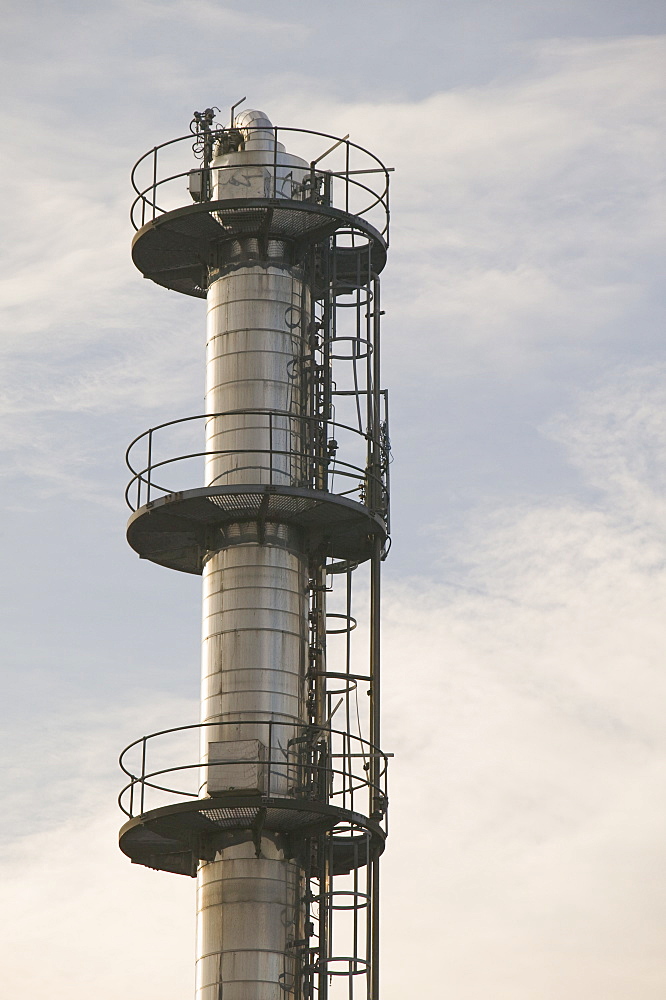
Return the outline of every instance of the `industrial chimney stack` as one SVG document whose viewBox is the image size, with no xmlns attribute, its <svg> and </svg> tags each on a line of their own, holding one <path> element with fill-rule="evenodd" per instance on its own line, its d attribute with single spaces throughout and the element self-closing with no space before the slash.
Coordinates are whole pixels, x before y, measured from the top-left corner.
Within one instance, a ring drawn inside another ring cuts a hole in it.
<svg viewBox="0 0 666 1000">
<path fill-rule="evenodd" d="M 119 798 L 127 819 L 120 833 L 120 848 L 134 863 L 198 878 L 196 1000 L 379 1000 L 379 861 L 386 840 L 387 756 L 380 750 L 380 567 L 388 548 L 389 452 L 387 393 L 380 385 L 380 274 L 386 261 L 388 233 L 388 171 L 375 156 L 348 140 L 309 131 L 275 127 L 262 112 L 232 110 L 228 127 L 216 124 L 217 108 L 195 113 L 190 134 L 153 148 L 133 168 L 133 260 L 144 276 L 171 290 L 207 300 L 205 413 L 170 421 L 140 434 L 128 448 L 128 542 L 141 557 L 177 571 L 203 575 L 201 722 L 138 738 L 120 757 L 128 781 Z M 362 611 L 353 614 L 352 583 Z"/>
</svg>

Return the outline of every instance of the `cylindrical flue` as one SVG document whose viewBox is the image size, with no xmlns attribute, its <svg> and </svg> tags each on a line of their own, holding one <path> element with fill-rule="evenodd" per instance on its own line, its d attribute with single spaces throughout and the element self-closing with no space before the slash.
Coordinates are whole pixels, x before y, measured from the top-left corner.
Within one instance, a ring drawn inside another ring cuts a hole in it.
<svg viewBox="0 0 666 1000">
<path fill-rule="evenodd" d="M 268 266 L 263 262 L 255 265 L 238 267 L 220 276 L 210 287 L 208 294 L 208 325 L 206 383 L 206 412 L 211 415 L 206 425 L 206 486 L 235 486 L 249 484 L 299 485 L 304 473 L 302 444 L 304 421 L 302 390 L 303 329 L 307 329 L 309 317 L 309 297 L 296 268 Z"/>
<path fill-rule="evenodd" d="M 232 757 L 249 744 L 265 740 L 266 725 L 254 724 L 256 720 L 272 720 L 273 743 L 287 747 L 298 723 L 304 722 L 307 645 L 306 559 L 293 545 L 293 531 L 282 526 L 267 526 L 267 537 L 261 545 L 255 533 L 236 526 L 237 542 L 211 556 L 204 570 L 202 722 L 225 724 L 205 726 L 202 759 L 208 761 L 210 742 L 216 747 L 226 744 Z M 299 867 L 287 859 L 280 838 L 248 835 L 244 843 L 220 850 L 213 861 L 200 863 L 198 886 L 197 1000 L 218 1000 L 223 983 L 225 1000 L 285 1000 L 293 995 L 296 971 L 292 944 L 301 934 L 302 875 Z M 288 795 L 288 773 L 272 768 L 272 791 Z"/>
<path fill-rule="evenodd" d="M 298 865 L 285 859 L 282 848 L 272 838 L 265 836 L 261 840 L 261 857 L 257 858 L 252 840 L 224 849 L 217 861 L 201 865 L 198 879 L 196 997 L 200 1000 L 276 1000 L 286 1000 L 296 995 L 298 973 L 293 944 L 302 934 L 301 900 L 303 893 L 302 874 Z"/>
<path fill-rule="evenodd" d="M 307 719 L 306 680 L 308 642 L 307 559 L 299 532 L 286 525 L 229 524 L 219 550 L 210 554 L 204 568 L 202 688 L 203 762 L 211 760 L 210 744 L 227 744 L 230 756 L 260 745 L 270 721 L 277 745 L 285 747 Z M 309 326 L 309 296 L 298 269 L 282 262 L 273 266 L 260 254 L 256 239 L 239 239 L 227 250 L 231 261 L 209 287 L 206 386 L 206 487 L 256 484 L 300 485 L 304 474 L 302 365 L 304 332 Z M 258 1000 L 284 1000 L 295 995 L 297 973 L 292 942 L 301 937 L 303 878 L 300 868 L 286 857 L 280 838 L 248 835 L 246 842 L 219 850 L 214 861 L 200 863 L 198 889 L 197 1000 Z M 277 155 L 269 125 L 246 144 L 246 150 L 214 159 L 216 197 L 229 197 L 230 158 L 265 197 L 263 172 L 256 155 L 271 163 Z M 277 773 L 272 791 L 288 795 L 288 775 Z M 275 259 L 283 251 L 277 240 L 267 249 Z"/>
</svg>

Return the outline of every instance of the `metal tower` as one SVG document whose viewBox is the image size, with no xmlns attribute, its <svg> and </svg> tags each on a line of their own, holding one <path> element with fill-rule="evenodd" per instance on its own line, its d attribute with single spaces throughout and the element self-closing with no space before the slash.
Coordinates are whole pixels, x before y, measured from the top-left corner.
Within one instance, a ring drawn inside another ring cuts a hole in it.
<svg viewBox="0 0 666 1000">
<path fill-rule="evenodd" d="M 232 112 L 228 128 L 216 124 L 216 108 L 195 114 L 189 134 L 151 149 L 133 167 L 133 260 L 144 276 L 169 289 L 207 300 L 205 413 L 170 421 L 140 434 L 128 447 L 128 542 L 141 557 L 175 570 L 204 576 L 201 722 L 141 737 L 123 751 L 120 762 L 128 780 L 118 800 L 128 819 L 120 831 L 120 848 L 134 863 L 198 878 L 196 1000 L 379 1000 L 379 859 L 385 845 L 387 755 L 380 750 L 380 564 L 387 551 L 389 450 L 386 393 L 380 386 L 380 273 L 386 263 L 389 172 L 375 156 L 348 140 L 300 129 L 275 128 L 261 111 Z M 362 611 L 352 615 L 352 582 Z"/>
</svg>

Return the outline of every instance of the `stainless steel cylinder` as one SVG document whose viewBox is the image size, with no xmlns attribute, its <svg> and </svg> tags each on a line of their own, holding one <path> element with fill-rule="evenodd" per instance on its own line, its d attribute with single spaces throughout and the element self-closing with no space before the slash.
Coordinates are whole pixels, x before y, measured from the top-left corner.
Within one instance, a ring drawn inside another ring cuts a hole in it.
<svg viewBox="0 0 666 1000">
<path fill-rule="evenodd" d="M 279 198 L 298 199 L 303 194 L 303 182 L 309 172 L 309 165 L 302 159 L 286 152 L 284 144 L 276 140 L 275 130 L 269 119 L 260 112 L 250 110 L 239 113 L 235 121 L 243 139 L 243 150 L 225 153 L 216 148 L 212 163 L 212 195 L 214 200 L 246 198 Z"/>
<path fill-rule="evenodd" d="M 202 685 L 201 704 L 202 721 L 243 722 L 247 739 L 247 721 L 267 720 L 301 723 L 304 719 L 304 682 L 307 648 L 307 562 L 295 547 L 287 547 L 290 541 L 298 542 L 291 530 L 281 526 L 267 526 L 267 534 L 273 537 L 262 544 L 240 525 L 237 530 L 238 544 L 230 545 L 210 558 L 204 570 Z"/>
<path fill-rule="evenodd" d="M 255 846 L 251 841 L 226 849 L 219 861 L 202 865 L 199 873 L 197 900 L 197 956 L 196 989 L 197 1000 L 281 1000 L 294 996 L 296 969 L 294 944 L 303 934 L 300 900 L 302 896 L 302 874 L 297 865 L 284 859 L 280 847 L 268 837 L 263 837 L 261 843 L 262 858 L 255 857 Z"/>
<path fill-rule="evenodd" d="M 287 746 L 307 717 L 305 682 L 308 652 L 307 560 L 298 531 L 283 525 L 249 522 L 228 526 L 222 547 L 210 555 L 203 570 L 203 632 L 201 716 L 205 723 L 201 753 L 204 788 L 217 789 L 226 782 L 245 781 L 245 790 L 264 791 L 269 780 L 271 794 L 288 795 L 293 784 L 288 767 L 263 766 L 262 759 Z M 259 247 L 242 239 L 229 251 L 233 260 L 209 288 L 206 381 L 206 482 L 207 486 L 300 485 L 305 474 L 302 369 L 304 332 L 309 328 L 311 305 L 298 269 L 258 259 Z M 286 857 L 278 835 L 264 834 L 257 840 L 249 830 L 246 841 L 220 850 L 213 861 L 201 862 L 198 879 L 197 1000 L 287 1000 L 295 995 L 297 974 L 293 942 L 301 937 L 303 877 L 299 867 Z M 245 150 L 214 159 L 214 197 L 263 197 L 273 197 L 270 165 L 278 155 L 287 161 L 279 174 L 281 191 L 291 190 L 294 166 L 281 150 L 275 153 L 270 123 L 259 132 L 249 132 Z M 247 759 L 240 772 L 210 761 Z"/>
<path fill-rule="evenodd" d="M 310 310 L 309 297 L 295 269 L 259 264 L 235 268 L 216 280 L 209 289 L 206 379 L 206 412 L 212 415 L 206 424 L 206 486 L 257 484 L 298 485 L 304 472 L 302 455 L 304 427 L 302 408 L 302 331 L 307 325 Z"/>
</svg>

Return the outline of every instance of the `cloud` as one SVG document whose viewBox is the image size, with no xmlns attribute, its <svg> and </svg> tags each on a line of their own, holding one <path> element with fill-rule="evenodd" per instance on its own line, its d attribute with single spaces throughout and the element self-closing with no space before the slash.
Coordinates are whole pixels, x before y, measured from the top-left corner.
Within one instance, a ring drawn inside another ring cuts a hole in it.
<svg viewBox="0 0 666 1000">
<path fill-rule="evenodd" d="M 122 8 L 130 19 L 136 19 L 147 25 L 179 24 L 191 29 L 200 30 L 204 29 L 209 33 L 222 32 L 232 34 L 237 32 L 264 35 L 284 34 L 292 37 L 295 43 L 307 37 L 311 29 L 300 21 L 283 17 L 272 17 L 259 11 L 239 10 L 227 4 L 214 3 L 209 0 L 167 0 L 163 3 L 150 0 L 137 0 L 133 2 L 122 0 L 115 5 L 114 21 L 117 17 L 117 7 Z"/>
<path fill-rule="evenodd" d="M 394 236 L 385 286 L 387 370 L 401 385 L 491 375 L 498 383 L 515 384 L 527 374 L 555 376 L 596 364 L 597 351 L 626 351 L 626 324 L 637 328 L 633 349 L 648 341 L 661 313 L 652 292 L 662 231 L 658 182 L 660 60 L 664 39 L 640 38 L 608 42 L 550 43 L 534 50 L 533 70 L 483 86 L 460 88 L 415 103 L 353 104 L 312 99 L 311 122 L 303 120 L 301 102 L 277 90 L 273 118 L 351 134 L 398 168 L 393 180 Z M 45 485 L 48 467 L 64 486 L 73 468 L 66 448 L 55 448 L 40 414 L 73 413 L 102 415 L 123 412 L 129 399 L 159 419 L 200 409 L 199 366 L 202 311 L 195 303 L 140 281 L 129 260 L 127 168 L 145 140 L 143 123 L 133 122 L 120 142 L 116 121 L 108 138 L 59 120 L 40 128 L 40 151 L 20 171 L 12 168 L 13 149 L 6 151 L 8 216 L 6 246 L 11 248 L 4 276 L 6 393 L 1 409 L 12 418 L 3 440 L 16 453 L 29 437 Z M 26 111 L 5 115 L 5 129 L 20 147 Z M 70 453 L 87 451 L 85 429 L 74 432 Z M 161 16 L 161 7 L 146 3 L 140 17 Z M 204 16 L 203 4 L 193 4 L 194 17 Z"/>
<path fill-rule="evenodd" d="M 388 582 L 385 608 L 386 748 L 394 751 L 392 833 L 385 869 L 385 1000 L 431 991 L 442 980 L 458 1000 L 598 1000 L 660 1000 L 663 990 L 663 903 L 655 873 L 663 868 L 664 816 L 660 803 L 666 766 L 662 731 L 664 623 L 664 371 L 648 363 L 641 308 L 656 328 L 660 314 L 653 291 L 661 242 L 659 106 L 664 39 L 635 38 L 611 42 L 552 42 L 532 49 L 532 67 L 488 84 L 437 93 L 424 101 L 353 103 L 310 97 L 309 121 L 303 120 L 302 97 L 277 86 L 267 110 L 277 120 L 347 133 L 394 165 L 394 236 L 385 286 L 388 355 L 400 386 L 488 374 L 521 395 L 537 372 L 601 367 L 605 373 L 565 414 L 553 418 L 557 393 L 544 396 L 542 430 L 579 474 L 585 489 L 543 500 L 494 496 L 467 513 L 458 536 L 440 530 L 419 579 Z M 152 422 L 199 410 L 202 309 L 139 280 L 128 259 L 127 165 L 159 135 L 166 111 L 149 123 L 126 110 L 102 128 L 74 127 L 82 104 L 40 125 L 40 148 L 16 165 L 28 117 L 25 102 L 4 123 L 16 139 L 5 159 L 7 214 L 4 355 L 9 381 L 2 403 L 6 472 L 37 482 L 37 497 L 58 492 L 107 504 L 112 453 L 117 461 L 128 408 Z M 7 991 L 116 997 L 134 976 L 147 1000 L 190 989 L 191 883 L 130 867 L 116 851 L 111 762 L 120 743 L 99 717 L 56 720 L 59 733 L 25 739 L 9 805 L 17 820 L 2 869 L 7 911 L 4 966 Z M 174 67 L 168 52 L 153 51 L 130 66 L 118 87 L 151 86 L 143 101 L 192 92 L 200 67 Z M 196 31 L 212 18 L 240 38 L 252 20 L 208 3 L 141 4 L 130 25 L 158 25 L 178 11 Z M 64 76 L 75 87 L 82 71 L 98 82 L 106 72 L 81 45 Z M 291 46 L 304 37 L 264 16 L 256 31 Z M 608 369 L 627 348 L 628 327 L 639 367 Z M 217 63 L 204 71 L 195 86 L 212 86 Z M 120 45 L 128 28 L 115 24 L 111 47 Z M 119 727 L 139 732 L 115 706 Z M 31 962 L 38 939 L 41 965 Z"/>
<path fill-rule="evenodd" d="M 440 538 L 441 581 L 387 579 L 384 618 L 384 748 L 396 752 L 391 779 L 391 834 L 384 864 L 383 970 L 386 1000 L 428 992 L 440 981 L 460 1000 L 562 1000 L 624 1000 L 629 995 L 661 1000 L 665 972 L 662 942 L 666 915 L 658 876 L 664 864 L 666 748 L 663 733 L 666 555 L 663 529 L 660 466 L 665 444 L 661 372 L 644 367 L 615 371 L 549 426 L 570 460 L 591 469 L 597 498 L 589 504 L 562 495 L 540 503 L 491 504 L 469 514 L 463 535 Z M 3 943 L 5 983 L 35 992 L 48 980 L 56 997 L 88 992 L 112 1000 L 131 978 L 149 1000 L 174 990 L 189 990 L 194 905 L 189 881 L 132 867 L 116 852 L 113 761 L 120 746 L 146 730 L 187 721 L 197 713 L 192 703 L 164 698 L 148 707 L 76 708 L 76 718 L 57 717 L 54 728 L 21 740 L 21 783 L 13 780 L 8 813 L 19 818 L 2 867 L 8 930 Z M 35 938 L 41 941 L 39 967 L 27 961 Z M 32 808 L 32 827 L 26 832 L 24 818 Z"/>
<path fill-rule="evenodd" d="M 197 718 L 196 704 L 153 694 L 131 709 L 115 703 L 111 718 L 107 709 L 89 704 L 68 705 L 72 715 L 54 712 L 46 725 L 27 734 L 10 723 L 5 730 L 12 766 L 3 775 L 5 811 L 0 862 L 3 891 L 1 904 L 3 981 L 7 992 L 36 996 L 45 991 L 58 1000 L 93 994 L 101 1000 L 117 1000 L 133 981 L 146 1000 L 192 991 L 191 953 L 194 929 L 194 889 L 191 880 L 165 877 L 129 863 L 117 848 L 117 833 L 124 818 L 114 805 L 122 777 L 114 763 L 122 746 L 147 730 L 186 723 Z"/>
<path fill-rule="evenodd" d="M 439 360 L 436 373 L 456 375 L 485 367 L 504 376 L 550 364 L 553 353 L 574 358 L 616 338 L 641 299 L 652 294 L 656 275 L 647 262 L 664 240 L 658 145 L 661 128 L 656 101 L 661 85 L 656 54 L 663 53 L 663 41 L 647 39 L 611 44 L 549 47 L 549 57 L 530 78 L 433 97 L 417 116 L 395 115 L 391 127 L 411 139 L 397 155 L 396 198 L 403 212 L 396 219 L 393 260 L 398 288 L 388 282 L 388 302 L 399 325 L 420 321 L 419 347 Z M 424 163 L 419 156 L 420 142 L 425 146 Z M 401 244 L 407 226 L 406 254 Z"/>
<path fill-rule="evenodd" d="M 666 469 L 663 446 L 666 441 L 666 372 L 664 364 L 660 362 L 638 368 L 629 382 L 625 370 L 612 372 L 573 412 L 550 419 L 544 430 L 553 438 L 566 445 L 573 462 L 587 481 L 598 489 L 613 489 L 613 504 L 640 525 L 644 519 L 649 525 L 663 528 L 666 514 Z"/>
<path fill-rule="evenodd" d="M 646 264 L 663 238 L 658 187 L 660 58 L 664 40 L 648 38 L 605 43 L 551 44 L 542 48 L 532 73 L 516 79 L 434 95 L 426 101 L 365 106 L 314 101 L 310 114 L 318 127 L 347 132 L 398 168 L 393 180 L 394 238 L 385 290 L 392 335 L 391 349 L 409 378 L 438 376 L 491 370 L 506 378 L 557 359 L 582 356 L 603 338 L 611 340 L 649 289 L 653 274 Z M 2 349 L 23 358 L 41 354 L 50 364 L 61 355 L 81 369 L 80 385 L 96 381 L 77 351 L 81 345 L 112 340 L 124 350 L 134 390 L 142 382 L 152 398 L 173 361 L 173 333 L 188 317 L 199 317 L 193 304 L 155 288 L 149 296 L 128 260 L 127 169 L 133 158 L 128 134 L 123 144 L 89 141 L 89 133 L 63 129 L 61 122 L 40 128 L 41 153 L 19 171 L 12 169 L 12 148 L 7 149 L 9 274 L 3 279 L 6 334 Z M 100 407 L 124 405 L 123 365 L 115 361 L 95 390 Z M 25 112 L 5 117 L 4 130 L 20 145 Z M 297 120 L 296 104 L 277 93 L 276 114 Z M 55 396 L 80 405 L 70 392 L 75 376 Z M 164 5 L 144 4 L 146 16 L 161 16 Z M 142 351 L 148 330 L 151 363 Z M 166 337 L 154 338 L 157 325 L 166 328 Z M 188 4 L 202 16 L 204 4 Z M 133 338 L 120 331 L 131 323 Z"/>
<path fill-rule="evenodd" d="M 3 865 L 3 972 L 6 991 L 35 997 L 46 990 L 56 1000 L 93 994 L 101 1000 L 113 1000 L 135 986 L 147 1000 L 157 1000 L 172 993 L 186 995 L 192 991 L 191 951 L 186 942 L 193 935 L 194 891 L 189 881 L 160 878 L 158 873 L 132 866 L 119 853 L 113 833 L 118 821 L 110 809 L 99 809 L 93 817 L 74 815 L 57 830 L 25 838 L 9 866 Z"/>
<path fill-rule="evenodd" d="M 288 41 L 291 48 L 304 42 L 312 32 L 311 27 L 299 20 L 290 17 L 286 10 L 280 11 L 280 17 L 272 17 L 259 11 L 239 10 L 225 4 L 214 3 L 207 0 L 172 0 L 168 3 L 157 3 L 141 0 L 138 4 L 125 0 L 123 5 L 130 15 L 137 14 L 146 21 L 177 23 L 213 34 L 218 31 L 222 37 L 236 34 L 266 36 L 274 43 L 276 35 Z"/>
<path fill-rule="evenodd" d="M 592 506 L 558 497 L 547 502 L 489 507 L 469 518 L 464 536 L 446 540 L 439 585 L 415 580 L 390 584 L 384 608 L 385 729 L 385 739 L 397 753 L 392 780 L 392 841 L 385 868 L 393 897 L 419 899 L 411 923 L 389 906 L 384 920 L 388 1000 L 410 989 L 425 991 L 435 974 L 464 1000 L 491 995 L 499 1000 L 623 998 L 632 993 L 658 1000 L 666 973 L 661 946 L 666 913 L 654 874 L 663 869 L 666 819 L 661 792 L 666 771 L 666 746 L 663 733 L 666 559 L 659 468 L 666 443 L 660 373 L 644 368 L 620 372 L 581 396 L 575 411 L 553 424 L 572 461 L 590 465 L 598 493 Z M 412 959 L 408 970 L 394 956 L 407 953 Z M 644 475 L 650 455 L 658 473 Z"/>
<path fill-rule="evenodd" d="M 613 42 L 551 43 L 536 50 L 534 69 L 516 78 L 440 93 L 420 102 L 372 104 L 328 103 L 313 96 L 309 116 L 314 126 L 345 134 L 376 151 L 398 169 L 394 177 L 394 240 L 387 289 L 397 324 L 419 325 L 420 344 L 430 349 L 448 329 L 465 332 L 456 338 L 457 365 L 502 363 L 501 340 L 505 365 L 518 363 L 525 347 L 539 351 L 556 336 L 579 344 L 622 316 L 641 292 L 644 261 L 663 238 L 660 206 L 659 164 L 663 156 L 659 102 L 664 39 L 640 38 Z M 29 162 L 25 172 L 7 171 L 13 186 L 11 204 L 34 207 L 29 226 L 13 221 L 13 260 L 19 264 L 7 292 L 21 307 L 21 330 L 44 328 L 49 316 L 79 317 L 101 302 L 105 319 L 118 296 L 125 312 L 140 300 L 126 252 L 126 170 L 133 159 L 130 138 L 140 141 L 136 123 L 127 121 L 123 145 L 89 142 L 87 136 L 47 125 L 40 133 L 48 158 Z M 278 91 L 271 112 L 275 120 L 302 121 L 302 102 Z M 34 297 L 34 258 L 39 257 L 42 294 Z M 24 114 L 5 123 L 20 142 Z M 143 4 L 146 10 L 162 17 L 166 5 Z M 488 350 L 484 363 L 477 357 L 480 343 Z M 185 4 L 201 13 L 208 4 Z M 27 197 L 39 185 L 39 201 Z M 441 360 L 456 361 L 449 348 Z"/>
<path fill-rule="evenodd" d="M 646 300 L 655 305 L 655 315 L 642 317 L 640 340 L 658 327 L 657 268 L 664 241 L 662 171 L 663 154 L 662 70 L 666 38 L 639 37 L 612 41 L 556 41 L 525 46 L 532 63 L 481 86 L 462 87 L 434 94 L 424 101 L 336 105 L 320 100 L 310 108 L 312 123 L 336 133 L 350 132 L 352 139 L 373 150 L 397 170 L 392 179 L 393 229 L 384 293 L 388 312 L 387 329 L 399 331 L 390 346 L 399 356 L 403 374 L 452 378 L 493 370 L 503 380 L 564 362 L 588 363 L 599 347 L 618 348 L 626 324 Z M 283 118 L 297 120 L 299 107 L 293 100 L 281 108 Z"/>
</svg>

